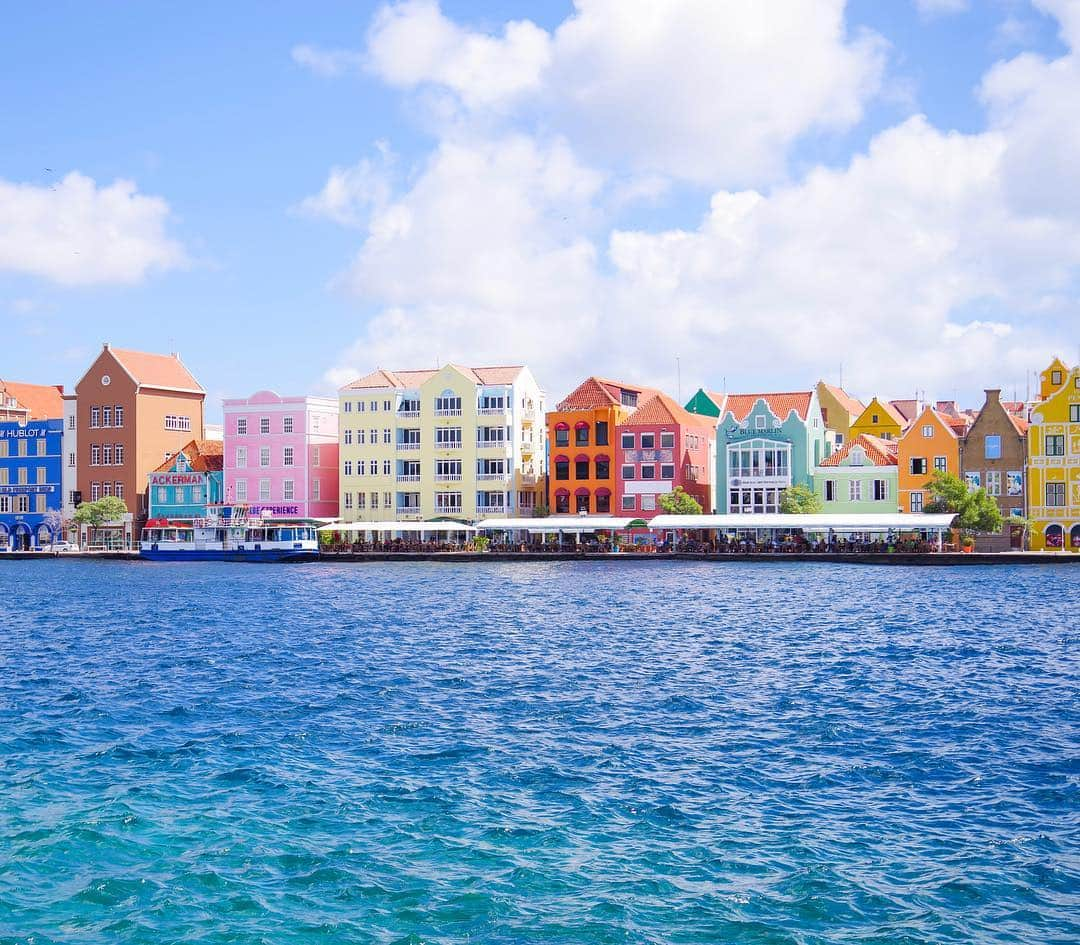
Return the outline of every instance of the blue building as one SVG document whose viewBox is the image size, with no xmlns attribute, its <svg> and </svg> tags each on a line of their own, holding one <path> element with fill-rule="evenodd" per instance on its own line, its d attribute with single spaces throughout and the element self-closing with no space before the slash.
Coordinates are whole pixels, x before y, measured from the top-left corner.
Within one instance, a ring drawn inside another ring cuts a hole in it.
<svg viewBox="0 0 1080 945">
<path fill-rule="evenodd" d="M 148 477 L 149 495 L 149 520 L 186 520 L 206 517 L 208 505 L 223 502 L 223 445 L 221 441 L 193 440 L 171 456 Z"/>
<path fill-rule="evenodd" d="M 44 548 L 61 537 L 63 420 L 57 419 L 17 421 L 0 421 L 0 551 Z"/>
</svg>

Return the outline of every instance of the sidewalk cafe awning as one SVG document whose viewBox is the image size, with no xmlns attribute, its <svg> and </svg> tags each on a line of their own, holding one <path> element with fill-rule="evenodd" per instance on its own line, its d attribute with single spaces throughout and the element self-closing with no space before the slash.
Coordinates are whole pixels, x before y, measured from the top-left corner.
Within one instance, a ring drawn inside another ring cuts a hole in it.
<svg viewBox="0 0 1080 945">
<path fill-rule="evenodd" d="M 523 530 L 536 534 L 543 533 L 550 534 L 560 532 L 569 533 L 580 532 L 614 531 L 635 527 L 648 527 L 644 520 L 631 518 L 600 516 L 567 517 L 487 519 L 478 522 L 476 527 L 480 530 Z"/>
<path fill-rule="evenodd" d="M 321 532 L 350 533 L 393 533 L 397 532 L 408 533 L 433 532 L 456 533 L 477 531 L 475 527 L 459 522 L 383 521 L 381 522 L 357 522 L 328 524 L 316 529 Z"/>
<path fill-rule="evenodd" d="M 855 513 L 843 514 L 823 513 L 801 514 L 763 513 L 743 513 L 739 514 L 693 515 L 658 515 L 651 520 L 650 527 L 658 529 L 698 529 L 728 531 L 745 529 L 790 530 L 843 533 L 931 530 L 938 531 L 948 529 L 955 517 L 955 513 Z"/>
</svg>

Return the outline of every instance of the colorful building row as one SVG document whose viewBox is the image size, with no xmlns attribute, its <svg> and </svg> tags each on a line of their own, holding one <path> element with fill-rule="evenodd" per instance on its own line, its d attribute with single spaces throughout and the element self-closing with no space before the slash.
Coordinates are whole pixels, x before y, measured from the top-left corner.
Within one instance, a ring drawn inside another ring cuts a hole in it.
<svg viewBox="0 0 1080 945">
<path fill-rule="evenodd" d="M 202 518 L 212 506 L 242 505 L 252 514 L 360 522 L 564 515 L 627 515 L 647 521 L 662 511 L 663 496 L 682 489 L 710 513 L 778 512 L 785 491 L 799 485 L 815 491 L 827 512 L 923 511 L 930 501 L 929 484 L 936 471 L 955 473 L 995 498 L 1006 522 L 1000 535 L 980 537 L 987 550 L 1023 547 L 1080 550 L 1080 370 L 1055 359 L 1041 375 L 1038 394 L 1030 403 L 1003 401 L 1000 389 L 988 389 L 979 410 L 963 409 L 953 401 L 860 399 L 825 381 L 804 391 L 737 393 L 698 390 L 684 406 L 656 388 L 593 376 L 586 379 L 551 410 L 532 372 L 524 365 L 376 371 L 344 386 L 335 398 L 281 396 L 269 390 L 225 401 L 221 440 L 211 438 L 204 420 L 205 391 L 177 355 L 152 354 L 105 346 L 74 389 L 0 381 L 0 549 L 43 547 L 58 537 L 80 502 L 113 495 L 127 505 L 128 513 L 106 527 L 121 544 L 134 541 L 147 520 Z"/>
</svg>

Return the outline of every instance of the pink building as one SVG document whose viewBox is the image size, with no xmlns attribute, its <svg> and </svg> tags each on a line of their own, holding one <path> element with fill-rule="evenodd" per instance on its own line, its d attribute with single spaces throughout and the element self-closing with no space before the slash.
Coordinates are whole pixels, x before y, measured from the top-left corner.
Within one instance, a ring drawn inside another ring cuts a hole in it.
<svg viewBox="0 0 1080 945">
<path fill-rule="evenodd" d="M 716 431 L 713 418 L 690 413 L 665 394 L 659 393 L 640 401 L 635 411 L 616 427 L 616 487 L 619 507 L 615 514 L 649 520 L 660 512 L 659 497 L 681 487 L 707 511 L 712 509 L 711 472 L 715 454 Z"/>
<path fill-rule="evenodd" d="M 224 404 L 224 500 L 227 504 L 247 502 L 253 515 L 265 511 L 280 517 L 337 517 L 339 480 L 338 403 L 336 399 L 300 396 L 282 397 L 271 391 L 261 391 L 248 398 L 226 399 Z"/>
</svg>

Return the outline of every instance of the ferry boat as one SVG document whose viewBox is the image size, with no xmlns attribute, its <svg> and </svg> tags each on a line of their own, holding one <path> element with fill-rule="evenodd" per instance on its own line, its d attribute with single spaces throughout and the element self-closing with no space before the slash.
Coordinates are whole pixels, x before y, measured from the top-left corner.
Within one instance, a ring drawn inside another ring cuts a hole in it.
<svg viewBox="0 0 1080 945">
<path fill-rule="evenodd" d="M 140 541 L 140 555 L 148 560 L 165 561 L 204 561 L 215 560 L 257 562 L 297 561 L 314 559 L 319 555 L 317 521 L 308 519 L 276 519 L 261 516 L 249 517 L 244 506 L 209 507 L 207 518 L 181 520 L 151 519 L 145 524 Z"/>
</svg>

